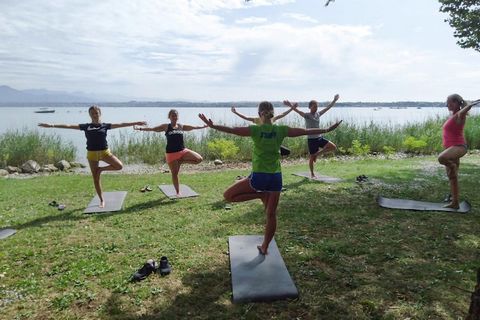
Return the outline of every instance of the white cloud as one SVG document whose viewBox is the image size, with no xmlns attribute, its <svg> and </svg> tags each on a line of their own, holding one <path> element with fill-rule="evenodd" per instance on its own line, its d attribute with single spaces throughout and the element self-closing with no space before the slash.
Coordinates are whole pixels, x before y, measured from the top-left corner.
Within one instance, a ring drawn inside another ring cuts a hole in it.
<svg viewBox="0 0 480 320">
<path fill-rule="evenodd" d="M 429 90 L 425 89 L 424 94 L 447 89 L 449 84 L 444 75 L 455 72 L 459 81 L 470 80 L 465 85 L 473 87 L 478 83 L 472 70 L 480 68 L 480 63 L 456 62 L 455 56 L 448 60 L 442 52 L 406 48 L 403 43 L 378 38 L 377 33 L 382 28 L 365 25 L 341 25 L 321 24 L 315 19 L 305 15 L 288 13 L 289 18 L 310 22 L 305 24 L 269 22 L 276 20 L 249 14 L 253 7 L 280 5 L 293 2 L 285 0 L 253 0 L 246 4 L 243 0 L 177 1 L 144 1 L 140 4 L 126 0 L 94 2 L 75 1 L 61 4 L 52 0 L 39 3 L 32 0 L 0 5 L 0 84 L 8 84 L 21 89 L 39 87 L 61 90 L 111 93 L 117 91 L 124 95 L 165 99 L 250 100 L 289 97 L 303 99 L 327 95 L 338 91 L 343 92 L 353 100 L 398 99 L 422 94 L 420 88 L 428 83 Z M 242 11 L 244 16 L 230 23 L 223 16 L 233 10 Z M 470 61 L 476 61 L 472 54 Z"/>
<path fill-rule="evenodd" d="M 245 18 L 239 19 L 234 22 L 237 24 L 259 24 L 264 23 L 268 21 L 268 19 L 263 17 L 247 17 Z"/>
<path fill-rule="evenodd" d="M 285 13 L 283 16 L 289 19 L 297 20 L 299 21 L 313 23 L 318 23 L 318 20 L 315 19 L 307 15 L 298 13 Z"/>
</svg>

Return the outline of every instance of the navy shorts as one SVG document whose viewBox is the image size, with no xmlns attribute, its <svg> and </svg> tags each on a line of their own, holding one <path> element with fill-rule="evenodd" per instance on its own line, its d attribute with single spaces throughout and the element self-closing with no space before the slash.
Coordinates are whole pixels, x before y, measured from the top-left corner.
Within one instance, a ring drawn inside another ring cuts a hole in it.
<svg viewBox="0 0 480 320">
<path fill-rule="evenodd" d="M 249 176 L 250 186 L 258 192 L 270 191 L 277 192 L 281 192 L 283 184 L 282 179 L 282 173 L 256 173 L 254 172 Z"/>
<path fill-rule="evenodd" d="M 322 137 L 320 137 L 316 138 L 308 139 L 308 145 L 309 153 L 310 155 L 314 154 L 319 151 L 319 148 L 324 148 L 330 141 Z"/>
</svg>

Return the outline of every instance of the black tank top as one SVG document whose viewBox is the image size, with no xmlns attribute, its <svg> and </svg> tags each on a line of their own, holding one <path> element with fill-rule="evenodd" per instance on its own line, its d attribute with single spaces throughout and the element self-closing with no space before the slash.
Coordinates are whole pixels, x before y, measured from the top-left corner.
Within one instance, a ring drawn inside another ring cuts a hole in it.
<svg viewBox="0 0 480 320">
<path fill-rule="evenodd" d="M 179 124 L 177 124 L 178 129 L 173 129 L 171 124 L 168 124 L 168 127 L 165 133 L 165 134 L 167 141 L 166 149 L 166 153 L 172 153 L 181 151 L 185 149 L 183 135 L 183 126 Z"/>
</svg>

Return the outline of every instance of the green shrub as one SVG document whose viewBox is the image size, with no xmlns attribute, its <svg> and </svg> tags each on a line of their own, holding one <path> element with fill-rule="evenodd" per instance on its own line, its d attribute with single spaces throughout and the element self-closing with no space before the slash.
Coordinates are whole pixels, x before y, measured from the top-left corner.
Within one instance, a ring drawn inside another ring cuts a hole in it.
<svg viewBox="0 0 480 320">
<path fill-rule="evenodd" d="M 352 141 L 352 146 L 346 150 L 351 154 L 352 154 L 356 156 L 363 156 L 369 154 L 371 150 L 370 146 L 368 144 L 362 145 L 362 144 L 358 139 L 357 141 L 356 139 Z"/>
<path fill-rule="evenodd" d="M 383 149 L 384 154 L 388 156 L 390 156 L 394 154 L 395 152 L 395 148 L 388 146 L 384 146 Z"/>
<path fill-rule="evenodd" d="M 207 149 L 209 154 L 214 156 L 215 158 L 219 158 L 223 160 L 229 160 L 234 159 L 237 155 L 240 149 L 237 147 L 233 141 L 222 138 L 218 139 L 215 139 L 211 141 L 207 142 Z"/>
<path fill-rule="evenodd" d="M 427 146 L 427 142 L 424 140 L 428 139 L 424 136 L 418 139 L 412 136 L 409 136 L 404 140 L 403 145 L 404 147 L 406 152 L 415 153 L 419 153 L 421 150 Z"/>
</svg>

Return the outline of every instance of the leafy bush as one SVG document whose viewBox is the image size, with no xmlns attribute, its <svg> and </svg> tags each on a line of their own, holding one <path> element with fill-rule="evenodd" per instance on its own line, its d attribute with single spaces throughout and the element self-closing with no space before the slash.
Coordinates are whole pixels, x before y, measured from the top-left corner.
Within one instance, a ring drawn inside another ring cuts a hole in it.
<svg viewBox="0 0 480 320">
<path fill-rule="evenodd" d="M 412 136 L 409 136 L 404 140 L 403 145 L 405 148 L 405 152 L 417 153 L 421 152 L 419 151 L 421 150 L 427 146 L 427 142 L 424 140 L 428 139 L 424 136 L 418 139 Z"/>
<path fill-rule="evenodd" d="M 215 139 L 207 143 L 207 148 L 208 152 L 216 158 L 219 158 L 224 160 L 228 160 L 233 159 L 238 155 L 239 149 L 233 141 L 222 138 L 218 139 Z"/>
<path fill-rule="evenodd" d="M 356 139 L 352 141 L 352 146 L 346 150 L 349 152 L 349 153 L 358 156 L 363 156 L 369 154 L 371 150 L 370 146 L 366 144 L 364 146 L 358 139 L 357 141 Z"/>
<path fill-rule="evenodd" d="M 388 146 L 384 146 L 383 149 L 384 154 L 388 156 L 390 156 L 394 154 L 395 152 L 395 148 Z"/>
</svg>

